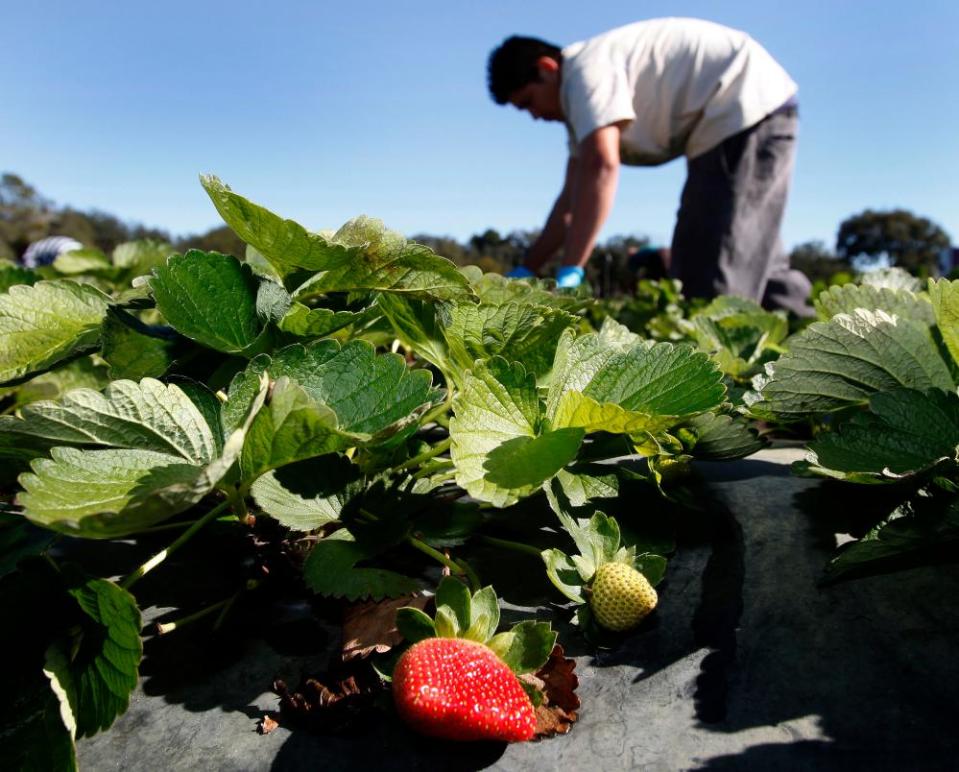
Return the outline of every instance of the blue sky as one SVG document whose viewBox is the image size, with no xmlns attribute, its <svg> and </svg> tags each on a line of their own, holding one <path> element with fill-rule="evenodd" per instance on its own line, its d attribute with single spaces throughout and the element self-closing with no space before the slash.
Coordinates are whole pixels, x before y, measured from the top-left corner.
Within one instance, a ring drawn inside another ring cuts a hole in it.
<svg viewBox="0 0 959 772">
<path fill-rule="evenodd" d="M 204 230 L 220 222 L 196 179 L 200 172 L 213 172 L 242 194 L 313 229 L 335 227 L 356 214 L 373 214 L 403 233 L 447 234 L 462 239 L 489 226 L 504 231 L 539 227 L 561 183 L 566 149 L 562 126 L 538 123 L 512 109 L 494 105 L 485 91 L 485 63 L 489 50 L 511 33 L 536 35 L 564 45 L 631 21 L 665 15 L 701 17 L 746 30 L 776 56 L 800 85 L 801 123 L 797 169 L 783 233 L 787 246 L 816 238 L 832 244 L 839 222 L 862 209 L 903 207 L 936 221 L 959 243 L 959 4 L 951 0 L 834 0 L 810 2 L 521 2 L 203 2 L 7 2 L 0 3 L 0 73 L 0 169 L 18 173 L 59 204 L 105 211 L 179 234 Z M 659 168 L 624 168 L 615 208 L 602 235 L 636 233 L 668 244 L 685 170 L 682 160 Z"/>
</svg>

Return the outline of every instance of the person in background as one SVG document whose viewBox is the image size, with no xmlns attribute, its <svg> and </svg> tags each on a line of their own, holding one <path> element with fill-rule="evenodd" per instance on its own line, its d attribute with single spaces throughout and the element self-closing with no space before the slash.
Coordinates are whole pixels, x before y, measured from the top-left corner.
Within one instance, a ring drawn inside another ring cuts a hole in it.
<svg viewBox="0 0 959 772">
<path fill-rule="evenodd" d="M 797 85 L 771 55 L 747 34 L 702 19 L 668 18 L 637 22 L 562 48 L 536 38 L 511 36 L 491 53 L 487 64 L 488 88 L 494 101 L 528 112 L 534 119 L 565 123 L 570 147 L 562 186 L 538 239 L 530 246 L 523 265 L 509 274 L 514 277 L 535 276 L 555 254 L 563 252 L 556 276 L 559 287 L 576 287 L 582 280 L 586 263 L 614 201 L 620 165 L 655 166 L 685 155 L 688 172 L 671 244 L 670 275 L 681 280 L 687 297 L 706 297 L 729 293 L 753 299 L 770 308 L 785 308 L 806 316 L 810 284 L 803 274 L 790 270 L 779 233 L 793 168 L 798 120 Z"/>
<path fill-rule="evenodd" d="M 24 266 L 31 268 L 52 264 L 59 255 L 67 252 L 82 249 L 84 245 L 72 238 L 63 236 L 50 236 L 31 243 L 27 248 L 22 256 L 21 261 Z"/>
</svg>

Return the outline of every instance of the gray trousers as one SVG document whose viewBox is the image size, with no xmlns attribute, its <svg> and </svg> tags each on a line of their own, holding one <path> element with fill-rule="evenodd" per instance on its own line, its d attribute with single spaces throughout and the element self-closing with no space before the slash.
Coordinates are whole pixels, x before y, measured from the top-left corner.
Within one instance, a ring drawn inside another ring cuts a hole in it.
<svg viewBox="0 0 959 772">
<path fill-rule="evenodd" d="M 710 298 L 724 293 L 754 299 L 768 309 L 784 308 L 805 317 L 813 311 L 807 306 L 811 285 L 805 275 L 790 268 L 780 237 L 780 229 L 794 163 L 798 117 L 796 108 L 787 108 L 772 114 L 756 125 L 727 139 L 715 148 L 688 162 L 688 177 L 683 191 L 671 248 L 670 274 L 682 281 L 685 296 Z"/>
</svg>

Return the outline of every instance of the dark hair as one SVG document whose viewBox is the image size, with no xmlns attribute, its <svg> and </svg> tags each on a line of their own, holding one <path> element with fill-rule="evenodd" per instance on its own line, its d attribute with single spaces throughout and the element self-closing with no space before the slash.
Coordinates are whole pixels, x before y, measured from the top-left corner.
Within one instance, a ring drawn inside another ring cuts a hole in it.
<svg viewBox="0 0 959 772">
<path fill-rule="evenodd" d="M 513 36 L 507 39 L 489 55 L 487 69 L 487 82 L 490 93 L 494 101 L 501 105 L 506 103 L 512 93 L 528 84 L 540 80 L 536 63 L 540 57 L 547 56 L 561 63 L 562 59 L 561 49 L 555 45 L 536 38 Z"/>
</svg>

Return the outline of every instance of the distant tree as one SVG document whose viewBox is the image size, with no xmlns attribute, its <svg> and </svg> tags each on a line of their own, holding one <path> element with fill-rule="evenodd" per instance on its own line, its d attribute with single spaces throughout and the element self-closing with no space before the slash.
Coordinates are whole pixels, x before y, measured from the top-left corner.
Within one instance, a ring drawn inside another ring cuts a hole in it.
<svg viewBox="0 0 959 772">
<path fill-rule="evenodd" d="M 86 217 L 93 231 L 94 244 L 104 251 L 109 253 L 119 244 L 133 240 L 148 239 L 164 242 L 170 242 L 170 235 L 165 231 L 134 223 L 125 223 L 114 215 L 96 210 L 81 214 Z"/>
<path fill-rule="evenodd" d="M 812 282 L 821 281 L 829 282 L 832 277 L 841 272 L 849 273 L 852 269 L 849 263 L 845 258 L 841 258 L 822 241 L 808 241 L 800 244 L 793 248 L 789 256 L 791 267 L 804 273 Z"/>
<path fill-rule="evenodd" d="M 884 259 L 917 275 L 935 275 L 938 271 L 938 262 L 941 254 L 950 244 L 950 239 L 943 229 L 928 219 L 914 214 L 906 210 L 898 209 L 890 211 L 879 211 L 867 210 L 842 222 L 839 228 L 836 245 L 836 253 L 860 270 L 880 265 Z"/>
<path fill-rule="evenodd" d="M 184 252 L 190 249 L 197 249 L 209 252 L 216 252 L 232 255 L 240 259 L 244 258 L 246 251 L 246 243 L 226 225 L 215 227 L 204 233 L 185 236 L 175 241 L 175 247 L 179 252 Z"/>
<path fill-rule="evenodd" d="M 53 215 L 53 206 L 51 202 L 40 195 L 36 189 L 16 174 L 4 173 L 0 178 L 0 239 L 6 246 L 4 253 L 21 254 L 31 242 L 49 235 L 50 221 Z"/>
<path fill-rule="evenodd" d="M 437 254 L 450 260 L 459 266 L 470 264 L 468 249 L 451 237 L 443 236 L 434 236 L 426 234 L 417 234 L 410 237 L 411 241 L 427 246 Z"/>
</svg>

